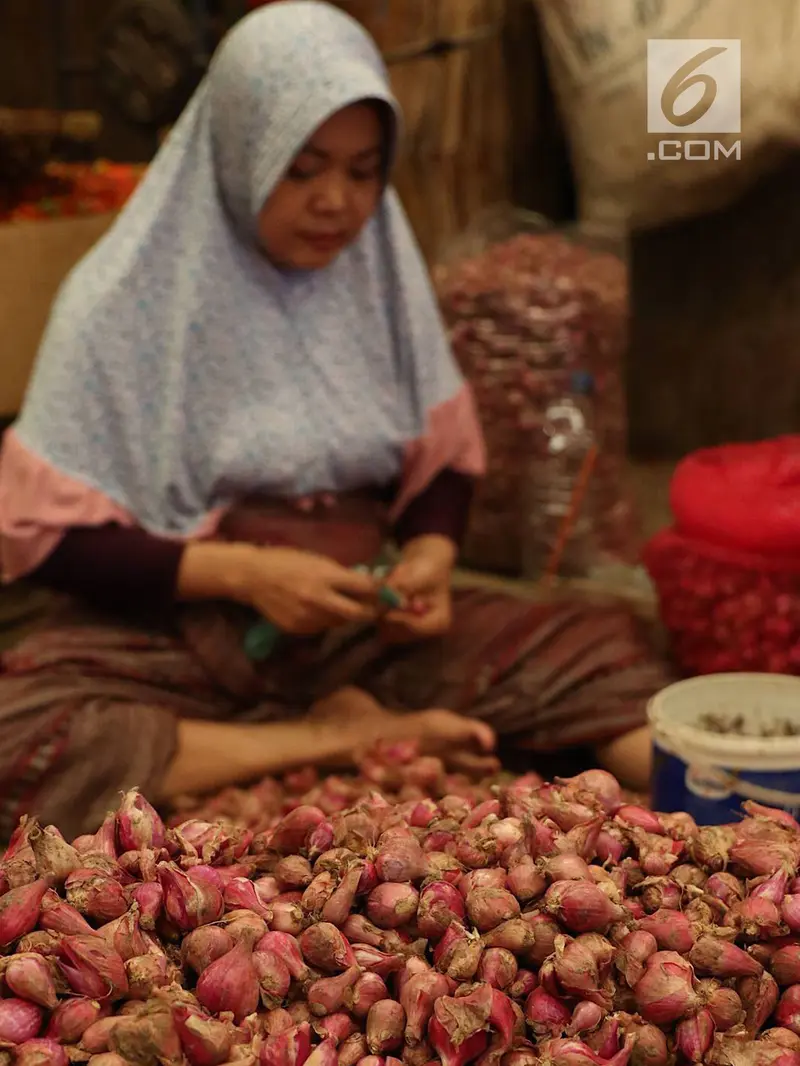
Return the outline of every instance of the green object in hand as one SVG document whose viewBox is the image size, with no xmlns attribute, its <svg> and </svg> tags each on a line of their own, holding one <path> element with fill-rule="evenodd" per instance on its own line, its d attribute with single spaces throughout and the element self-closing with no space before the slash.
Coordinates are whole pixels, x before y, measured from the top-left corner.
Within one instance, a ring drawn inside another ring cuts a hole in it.
<svg viewBox="0 0 800 1066">
<path fill-rule="evenodd" d="M 384 606 L 390 609 L 401 609 L 404 604 L 404 600 L 401 595 L 387 586 L 382 586 L 379 591 L 378 596 L 379 602 Z"/>
<path fill-rule="evenodd" d="M 277 626 L 266 620 L 262 620 L 251 627 L 246 634 L 244 642 L 244 649 L 247 656 L 251 661 L 258 662 L 266 661 L 271 656 L 277 645 L 280 638 L 280 631 Z"/>
<path fill-rule="evenodd" d="M 405 601 L 402 595 L 384 584 L 380 588 L 378 594 L 378 599 L 380 604 L 388 609 L 394 610 L 404 608 Z M 379 580 L 388 577 L 391 568 L 384 566 L 379 566 L 374 568 L 370 571 L 369 568 L 363 568 L 366 572 L 371 572 L 372 576 Z"/>
<path fill-rule="evenodd" d="M 275 650 L 280 639 L 281 634 L 279 628 L 273 623 L 263 619 L 252 626 L 246 633 L 244 643 L 244 652 L 252 662 L 263 662 L 269 659 Z M 404 605 L 404 597 L 384 584 L 379 590 L 378 595 L 379 602 L 386 608 L 392 610 L 401 609 Z M 386 576 L 389 571 L 385 568 L 378 568 L 371 570 L 367 567 L 355 567 L 359 571 L 369 573 L 378 578 Z"/>
</svg>

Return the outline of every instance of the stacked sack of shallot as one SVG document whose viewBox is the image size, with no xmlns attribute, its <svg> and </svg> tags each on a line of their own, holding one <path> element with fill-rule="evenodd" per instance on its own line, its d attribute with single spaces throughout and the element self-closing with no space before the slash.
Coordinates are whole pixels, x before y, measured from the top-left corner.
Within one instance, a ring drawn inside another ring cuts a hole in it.
<svg viewBox="0 0 800 1066">
<path fill-rule="evenodd" d="M 628 319 L 628 282 L 626 265 L 619 256 L 558 232 L 519 232 L 504 239 L 464 240 L 462 252 L 438 276 L 439 301 L 455 355 L 474 391 L 487 443 L 488 475 L 479 486 L 464 551 L 464 560 L 479 568 L 519 573 L 523 560 L 523 540 L 529 535 L 522 511 L 528 490 L 531 457 L 538 454 L 538 476 L 546 469 L 546 412 L 551 403 L 571 394 L 572 373 L 587 369 L 594 377 L 593 416 L 599 451 L 591 485 L 597 544 L 605 555 L 627 562 L 636 560 L 638 549 L 637 525 L 626 480 L 627 421 L 623 381 Z M 555 500 L 559 498 L 557 463 L 554 459 Z M 533 497 L 546 498 L 546 480 Z"/>
<path fill-rule="evenodd" d="M 424 796 L 396 802 L 373 782 L 354 779 L 361 793 L 350 806 L 329 812 L 290 792 L 261 832 L 193 818 L 169 829 L 142 795 L 130 791 L 96 834 L 67 843 L 56 830 L 24 819 L 0 864 L 0 1063 L 45 1066 L 84 1062 L 99 1066 L 466 1066 L 664 1066 L 674 1061 L 722 1066 L 800 1066 L 800 827 L 790 815 L 753 804 L 736 825 L 699 829 L 687 814 L 658 814 L 625 802 L 615 779 L 601 770 L 552 785 L 527 777 L 462 795 L 447 792 L 444 772 Z M 420 760 L 386 750 L 385 777 L 396 782 Z"/>
</svg>

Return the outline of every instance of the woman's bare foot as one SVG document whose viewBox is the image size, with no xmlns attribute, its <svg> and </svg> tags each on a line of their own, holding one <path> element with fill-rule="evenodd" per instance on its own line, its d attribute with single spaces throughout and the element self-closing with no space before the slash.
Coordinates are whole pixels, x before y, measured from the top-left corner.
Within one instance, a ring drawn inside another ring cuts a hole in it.
<svg viewBox="0 0 800 1066">
<path fill-rule="evenodd" d="M 382 740 L 417 740 L 423 753 L 439 756 L 450 769 L 474 774 L 495 772 L 500 765 L 493 753 L 496 743 L 494 731 L 484 723 L 445 709 L 434 709 L 409 713 L 395 713 L 384 707 L 363 691 L 355 688 L 346 688 L 319 702 L 310 712 L 309 721 L 321 728 L 331 727 L 338 731 L 344 744 L 352 743 L 354 753 L 364 752 Z"/>
</svg>

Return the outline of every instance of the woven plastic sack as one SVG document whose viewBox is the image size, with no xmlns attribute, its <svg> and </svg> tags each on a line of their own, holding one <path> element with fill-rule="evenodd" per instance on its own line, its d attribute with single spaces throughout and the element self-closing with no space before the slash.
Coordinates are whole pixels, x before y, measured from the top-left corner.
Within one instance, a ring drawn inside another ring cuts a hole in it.
<svg viewBox="0 0 800 1066">
<path fill-rule="evenodd" d="M 534 0 L 555 96 L 565 127 L 577 183 L 580 217 L 620 228 L 648 228 L 718 209 L 734 201 L 761 176 L 797 149 L 799 137 L 800 70 L 796 61 L 800 39 L 800 9 L 794 0 L 555 0 Z"/>
<path fill-rule="evenodd" d="M 542 218 L 502 205 L 480 215 L 469 231 L 450 246 L 435 274 L 441 307 L 456 357 L 475 393 L 488 448 L 489 470 L 478 491 L 463 554 L 465 565 L 518 575 L 522 564 L 523 501 L 528 455 L 549 401 L 567 393 L 575 370 L 590 370 L 595 380 L 594 418 L 600 453 L 592 476 L 593 512 L 600 516 L 595 534 L 605 562 L 635 562 L 638 552 L 638 530 L 625 478 L 627 428 L 623 375 L 624 354 L 627 342 L 628 294 L 626 263 L 618 247 L 584 231 L 555 229 Z"/>
<path fill-rule="evenodd" d="M 744 671 L 800 674 L 800 555 L 781 557 L 724 548 L 671 529 L 657 534 L 645 547 L 642 559 L 659 594 L 661 620 L 669 634 L 672 654 L 678 668 L 688 675 Z"/>
<path fill-rule="evenodd" d="M 677 466 L 670 487 L 670 501 L 675 520 L 674 529 L 657 535 L 645 548 L 644 562 L 659 592 L 662 618 L 671 636 L 674 654 L 684 672 L 703 673 L 748 670 L 788 673 L 800 673 L 800 436 L 793 435 L 747 444 L 732 444 L 693 452 Z"/>
</svg>

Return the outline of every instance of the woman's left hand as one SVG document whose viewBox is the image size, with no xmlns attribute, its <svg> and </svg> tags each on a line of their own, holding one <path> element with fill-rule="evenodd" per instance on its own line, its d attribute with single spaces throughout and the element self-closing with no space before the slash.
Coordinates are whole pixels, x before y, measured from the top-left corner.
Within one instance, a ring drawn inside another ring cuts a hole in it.
<svg viewBox="0 0 800 1066">
<path fill-rule="evenodd" d="M 431 535 L 417 538 L 406 545 L 399 561 L 386 580 L 386 585 L 403 596 L 406 601 L 405 609 L 389 611 L 380 622 L 381 637 L 387 643 L 407 643 L 441 636 L 448 632 L 452 624 L 451 581 L 457 551 L 454 543 L 445 537 Z"/>
</svg>

